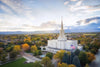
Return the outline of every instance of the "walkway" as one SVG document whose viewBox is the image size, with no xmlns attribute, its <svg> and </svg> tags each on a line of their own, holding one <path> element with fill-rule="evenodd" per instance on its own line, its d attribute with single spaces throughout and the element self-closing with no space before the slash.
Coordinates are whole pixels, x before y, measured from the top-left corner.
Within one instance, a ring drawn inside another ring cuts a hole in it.
<svg viewBox="0 0 100 67">
<path fill-rule="evenodd" d="M 41 61 L 41 59 L 34 57 L 34 56 L 27 53 L 24 53 L 23 56 L 26 60 L 27 58 L 27 61 L 28 63 L 37 61 Z"/>
</svg>

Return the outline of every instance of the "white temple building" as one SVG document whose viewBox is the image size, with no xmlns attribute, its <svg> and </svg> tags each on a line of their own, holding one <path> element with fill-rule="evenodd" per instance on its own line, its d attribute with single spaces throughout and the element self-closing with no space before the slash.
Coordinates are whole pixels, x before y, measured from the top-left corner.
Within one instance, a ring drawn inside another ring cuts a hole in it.
<svg viewBox="0 0 100 67">
<path fill-rule="evenodd" d="M 54 40 L 55 39 L 51 40 L 48 40 L 48 42 L 47 46 L 43 47 L 42 45 L 41 49 L 42 51 L 46 51 L 50 52 L 55 53 L 60 50 L 75 51 L 73 50 L 80 49 L 81 51 L 82 47 L 83 46 L 78 46 L 78 41 L 76 40 L 67 40 L 67 36 L 66 38 L 63 27 L 63 21 L 61 19 L 61 28 L 60 33 L 58 39 Z M 44 47 L 45 49 L 46 50 L 43 49 Z"/>
</svg>

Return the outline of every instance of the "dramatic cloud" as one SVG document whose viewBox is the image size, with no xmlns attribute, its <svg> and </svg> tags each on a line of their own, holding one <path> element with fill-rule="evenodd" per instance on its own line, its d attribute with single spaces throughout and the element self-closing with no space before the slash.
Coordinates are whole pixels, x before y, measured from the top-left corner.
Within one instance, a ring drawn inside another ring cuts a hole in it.
<svg viewBox="0 0 100 67">
<path fill-rule="evenodd" d="M 44 1 L 38 0 L 0 0 L 0 31 L 30 31 L 47 30 L 54 30 L 58 28 L 58 30 L 60 26 L 59 25 L 61 18 L 61 16 L 65 17 L 63 19 L 65 26 L 75 26 L 78 24 L 81 26 L 82 25 L 87 25 L 93 23 L 97 23 L 98 20 L 96 19 L 90 20 L 92 21 L 82 20 L 83 19 L 84 19 L 92 17 L 100 16 L 100 1 L 98 0 L 42 0 Z M 80 19 L 81 21 L 77 23 L 77 21 L 79 21 Z M 67 30 L 68 27 L 66 27 Z"/>
<path fill-rule="evenodd" d="M 100 21 L 100 17 L 93 17 L 95 18 L 90 18 L 83 20 L 78 21 L 77 24 L 79 25 L 83 25 L 81 26 L 86 25 L 90 24 L 95 23 L 95 24 L 99 22 L 97 21 Z"/>
</svg>

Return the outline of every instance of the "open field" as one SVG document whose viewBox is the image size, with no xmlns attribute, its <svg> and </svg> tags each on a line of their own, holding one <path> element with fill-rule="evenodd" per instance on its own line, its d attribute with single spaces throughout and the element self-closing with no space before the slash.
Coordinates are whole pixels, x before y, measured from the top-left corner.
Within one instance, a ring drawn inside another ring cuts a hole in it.
<svg viewBox="0 0 100 67">
<path fill-rule="evenodd" d="M 33 67 L 33 63 L 25 63 L 27 64 L 23 63 L 27 60 L 23 58 L 22 58 L 20 59 L 19 59 L 13 62 L 2 65 L 0 67 Z"/>
<path fill-rule="evenodd" d="M 85 35 L 92 35 L 93 36 L 97 34 L 82 34 Z"/>
</svg>

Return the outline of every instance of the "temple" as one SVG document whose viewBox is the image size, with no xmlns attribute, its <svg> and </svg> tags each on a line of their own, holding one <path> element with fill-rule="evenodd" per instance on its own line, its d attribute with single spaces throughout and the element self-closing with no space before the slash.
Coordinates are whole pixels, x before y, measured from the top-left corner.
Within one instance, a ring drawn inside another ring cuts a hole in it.
<svg viewBox="0 0 100 67">
<path fill-rule="evenodd" d="M 78 46 L 79 48 L 78 43 L 78 41 L 76 40 L 67 40 L 67 36 L 66 38 L 63 27 L 63 20 L 61 18 L 61 28 L 60 33 L 58 39 L 54 40 L 54 39 L 52 40 L 48 40 L 48 42 L 47 46 L 43 47 L 42 45 L 41 49 L 42 51 L 46 51 L 55 53 L 59 50 L 63 50 L 72 51 L 76 51 L 74 50 L 79 49 Z M 45 49 L 46 50 L 43 49 L 44 47 Z"/>
</svg>

